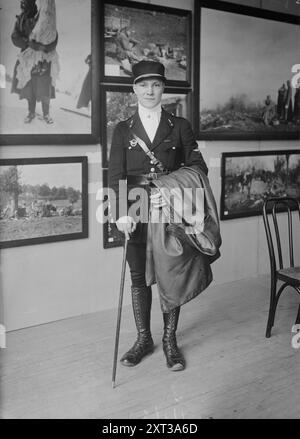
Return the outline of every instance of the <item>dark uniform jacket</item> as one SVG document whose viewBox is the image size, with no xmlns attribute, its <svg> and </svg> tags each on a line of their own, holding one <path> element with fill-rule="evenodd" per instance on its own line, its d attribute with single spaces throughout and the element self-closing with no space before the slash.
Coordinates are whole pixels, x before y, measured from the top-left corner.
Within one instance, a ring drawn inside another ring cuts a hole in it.
<svg viewBox="0 0 300 439">
<path fill-rule="evenodd" d="M 124 197 L 123 193 L 119 193 L 119 180 L 125 180 L 128 175 L 136 175 L 147 174 L 153 172 L 161 172 L 152 162 L 139 145 L 134 142 L 134 133 L 143 140 L 159 161 L 171 172 L 176 170 L 182 166 L 198 165 L 203 172 L 207 175 L 208 169 L 201 153 L 197 149 L 198 146 L 189 122 L 183 118 L 174 116 L 164 110 L 162 110 L 160 123 L 153 142 L 150 141 L 137 112 L 132 117 L 125 121 L 121 122 L 116 126 L 113 136 L 110 156 L 108 177 L 109 179 L 109 187 L 115 191 L 117 204 L 118 205 L 120 197 Z M 131 241 L 138 242 L 146 242 L 146 224 L 139 223 L 137 229 L 131 236 Z M 115 217 L 126 215 L 128 212 L 122 212 L 117 209 Z"/>
</svg>

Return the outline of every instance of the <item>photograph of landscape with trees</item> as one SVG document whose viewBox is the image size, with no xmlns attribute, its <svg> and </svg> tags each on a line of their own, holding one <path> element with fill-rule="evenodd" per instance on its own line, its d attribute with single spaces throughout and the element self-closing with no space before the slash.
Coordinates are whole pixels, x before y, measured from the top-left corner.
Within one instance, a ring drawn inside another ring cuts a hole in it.
<svg viewBox="0 0 300 439">
<path fill-rule="evenodd" d="M 83 232 L 82 173 L 82 163 L 49 163 L 31 164 L 29 159 L 24 159 L 30 162 L 25 164 L 4 164 L 5 160 L 0 162 L 0 245 L 12 244 L 21 240 L 30 240 L 26 244 L 33 243 L 31 239 L 50 237 L 56 237 Z"/>
<path fill-rule="evenodd" d="M 298 138 L 300 131 L 300 83 L 292 80 L 295 75 L 292 71 L 293 66 L 300 61 L 300 26 L 296 24 L 205 8 L 201 8 L 201 40 L 200 63 L 200 133 L 203 138 L 208 135 L 210 139 L 235 138 L 269 138 Z"/>
</svg>

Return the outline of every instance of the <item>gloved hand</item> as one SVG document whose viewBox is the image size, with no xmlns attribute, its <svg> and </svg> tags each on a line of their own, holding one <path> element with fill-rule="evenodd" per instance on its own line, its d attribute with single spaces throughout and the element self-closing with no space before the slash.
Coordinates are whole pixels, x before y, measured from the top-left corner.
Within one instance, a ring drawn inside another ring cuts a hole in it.
<svg viewBox="0 0 300 439">
<path fill-rule="evenodd" d="M 129 240 L 130 236 L 130 233 L 134 232 L 136 229 L 136 223 L 132 217 L 128 216 L 121 216 L 116 222 L 116 223 L 118 230 L 124 233 L 127 240 Z"/>
<path fill-rule="evenodd" d="M 154 208 L 159 209 L 160 207 L 164 207 L 168 204 L 166 202 L 162 197 L 161 192 L 158 190 L 152 190 L 151 193 L 150 198 L 151 206 Z"/>
</svg>

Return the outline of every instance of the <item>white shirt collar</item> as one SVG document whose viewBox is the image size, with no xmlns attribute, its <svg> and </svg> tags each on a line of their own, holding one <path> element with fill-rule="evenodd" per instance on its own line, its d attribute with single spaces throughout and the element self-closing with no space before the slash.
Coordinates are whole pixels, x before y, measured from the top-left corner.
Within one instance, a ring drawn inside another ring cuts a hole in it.
<svg viewBox="0 0 300 439">
<path fill-rule="evenodd" d="M 152 143 L 154 139 L 160 122 L 162 109 L 160 104 L 155 107 L 151 109 L 148 109 L 140 105 L 138 107 L 138 111 L 140 119 L 148 136 Z"/>
<path fill-rule="evenodd" d="M 161 103 L 159 103 L 156 107 L 149 109 L 144 107 L 140 104 L 138 104 L 138 111 L 140 116 L 144 116 L 150 113 L 152 114 L 156 113 L 160 116 L 162 110 Z"/>
</svg>

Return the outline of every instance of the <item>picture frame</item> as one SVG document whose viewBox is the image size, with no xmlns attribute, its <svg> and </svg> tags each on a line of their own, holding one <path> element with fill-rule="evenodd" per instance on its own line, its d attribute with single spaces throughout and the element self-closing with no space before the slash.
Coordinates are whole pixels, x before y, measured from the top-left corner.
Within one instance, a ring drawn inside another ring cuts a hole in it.
<svg viewBox="0 0 300 439">
<path fill-rule="evenodd" d="M 131 1 L 111 0 L 103 0 L 100 14 L 101 20 L 100 52 L 106 54 L 101 64 L 101 82 L 110 83 L 129 84 L 132 65 L 142 60 L 154 60 L 159 61 L 165 65 L 167 85 L 184 87 L 191 86 L 192 69 L 191 65 L 192 47 L 192 11 Z"/>
<path fill-rule="evenodd" d="M 86 238 L 88 237 L 88 162 L 85 156 L 72 157 L 60 157 L 5 159 L 0 159 L 0 248 L 14 247 Z"/>
<path fill-rule="evenodd" d="M 118 232 L 116 225 L 113 221 L 112 217 L 111 220 L 103 223 L 103 248 L 106 249 L 119 247 L 123 246 L 124 240 L 122 237 L 120 232 Z M 106 188 L 108 187 L 108 172 L 107 168 L 102 170 L 102 175 L 103 187 Z M 105 196 L 105 201 L 107 200 L 107 196 Z"/>
<path fill-rule="evenodd" d="M 290 196 L 296 198 L 300 201 L 300 150 L 269 150 L 269 151 L 231 152 L 222 154 L 221 169 L 222 184 L 220 210 L 220 219 L 224 220 L 261 215 L 264 200 L 269 197 L 275 197 Z"/>
<path fill-rule="evenodd" d="M 56 26 L 58 37 L 56 48 L 47 53 L 47 60 L 35 63 L 35 68 L 31 71 L 25 67 L 20 49 L 20 31 L 17 25 L 18 20 L 17 16 L 21 14 L 20 2 L 16 1 L 10 2 L 0 0 L 1 12 L 0 16 L 1 38 L 0 48 L 1 56 L 1 63 L 4 67 L 4 87 L 0 87 L 0 145 L 59 145 L 90 144 L 99 142 L 99 59 L 100 55 L 99 46 L 99 10 L 100 6 L 98 0 L 83 0 L 70 5 L 68 0 L 56 0 Z M 42 84 L 42 80 L 48 81 L 46 67 L 50 64 L 50 85 L 51 93 L 49 118 L 45 117 L 47 110 L 46 94 L 49 98 L 49 92 L 40 87 L 31 84 Z M 30 63 L 34 56 L 40 56 L 41 52 L 27 48 Z M 35 117 L 28 117 L 35 112 Z M 24 74 L 28 70 L 28 75 Z"/>
<path fill-rule="evenodd" d="M 194 85 L 194 126 L 200 140 L 296 140 L 300 138 L 300 90 L 295 94 L 300 85 L 300 81 L 296 82 L 296 72 L 291 72 L 300 55 L 299 46 L 294 43 L 300 39 L 300 17 L 283 13 L 216 0 L 200 0 L 195 2 L 195 53 L 195 78 L 200 78 Z M 297 99 L 297 106 L 293 104 Z"/>
<path fill-rule="evenodd" d="M 125 120 L 134 114 L 137 109 L 137 100 L 135 95 L 132 90 L 132 87 L 121 85 L 102 85 L 100 95 L 101 105 L 100 114 L 101 126 L 106 128 L 101 131 L 100 142 L 102 146 L 102 167 L 107 169 L 109 161 L 110 149 L 113 132 L 118 122 Z M 167 87 L 162 97 L 162 107 L 171 113 L 180 116 L 190 119 L 191 117 L 191 94 L 189 89 L 182 89 Z"/>
</svg>

